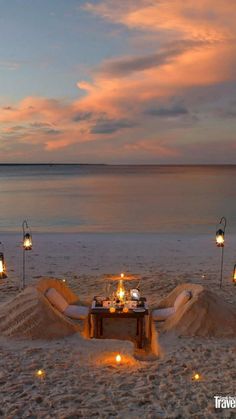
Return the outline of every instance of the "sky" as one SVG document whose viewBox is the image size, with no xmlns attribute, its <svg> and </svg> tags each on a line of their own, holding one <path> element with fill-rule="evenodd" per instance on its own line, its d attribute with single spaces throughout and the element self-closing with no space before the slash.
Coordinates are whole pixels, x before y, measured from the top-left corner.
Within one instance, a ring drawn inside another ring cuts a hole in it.
<svg viewBox="0 0 236 419">
<path fill-rule="evenodd" d="M 236 162 L 236 0 L 102 0 L 0 0 L 0 163 L 58 163 L 163 164 L 231 164 Z"/>
</svg>

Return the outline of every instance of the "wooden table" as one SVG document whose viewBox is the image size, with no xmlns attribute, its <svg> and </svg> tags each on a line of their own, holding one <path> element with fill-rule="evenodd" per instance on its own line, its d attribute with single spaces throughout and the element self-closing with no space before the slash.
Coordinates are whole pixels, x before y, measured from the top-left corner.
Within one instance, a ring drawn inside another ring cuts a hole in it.
<svg viewBox="0 0 236 419">
<path fill-rule="evenodd" d="M 94 319 L 94 333 L 93 338 L 103 338 L 103 318 L 118 318 L 122 319 L 133 318 L 137 319 L 137 326 L 136 330 L 137 342 L 137 347 L 142 349 L 144 342 L 144 334 L 145 326 L 144 328 L 145 319 L 145 315 L 148 315 L 149 313 L 147 308 L 144 308 L 143 311 L 135 311 L 131 309 L 127 312 L 119 311 L 118 309 L 113 313 L 110 312 L 108 308 L 96 308 L 92 307 L 90 310 L 90 315 L 92 315 Z"/>
</svg>

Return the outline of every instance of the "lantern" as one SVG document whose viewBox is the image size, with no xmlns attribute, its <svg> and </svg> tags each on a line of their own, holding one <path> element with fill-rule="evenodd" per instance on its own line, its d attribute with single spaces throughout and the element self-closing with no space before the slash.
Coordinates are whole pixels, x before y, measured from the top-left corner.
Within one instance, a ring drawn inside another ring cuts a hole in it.
<svg viewBox="0 0 236 419">
<path fill-rule="evenodd" d="M 140 291 L 137 289 L 131 289 L 130 292 L 131 300 L 133 300 L 138 301 L 140 298 Z"/>
<path fill-rule="evenodd" d="M 226 222 L 226 218 L 224 217 L 222 217 L 219 223 L 220 227 L 219 228 L 216 232 L 216 245 L 221 248 L 221 259 L 220 278 L 220 289 L 222 286 L 223 272 L 224 254 L 224 250 L 225 234 Z"/>
<path fill-rule="evenodd" d="M 27 220 L 24 220 L 22 224 L 23 234 L 23 268 L 22 279 L 22 283 L 21 288 L 24 289 L 25 287 L 25 251 L 33 250 L 32 249 L 32 236 L 30 228 L 28 224 Z"/>
<path fill-rule="evenodd" d="M 234 266 L 233 274 L 233 278 L 232 279 L 235 286 L 236 284 L 236 263 Z"/>
<path fill-rule="evenodd" d="M 2 252 L 0 252 L 0 278 L 2 279 L 7 278 L 6 271 L 6 267 L 4 259 L 4 253 Z"/>
<path fill-rule="evenodd" d="M 23 244 L 24 250 L 32 250 L 32 237 L 30 233 L 25 233 L 23 239 Z"/>
<path fill-rule="evenodd" d="M 216 243 L 217 247 L 224 247 L 224 231 L 221 229 L 219 229 L 216 233 Z"/>
</svg>

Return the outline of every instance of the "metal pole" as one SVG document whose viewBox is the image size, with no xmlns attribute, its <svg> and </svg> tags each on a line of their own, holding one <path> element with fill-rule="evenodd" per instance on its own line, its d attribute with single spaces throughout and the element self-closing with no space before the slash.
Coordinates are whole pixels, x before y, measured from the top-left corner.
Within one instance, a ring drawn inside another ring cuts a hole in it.
<svg viewBox="0 0 236 419">
<path fill-rule="evenodd" d="M 221 258 L 221 268 L 220 283 L 220 288 L 222 287 L 223 271 L 224 254 L 224 247 L 222 247 Z"/>
<path fill-rule="evenodd" d="M 26 288 L 25 287 L 25 250 L 23 247 L 23 270 L 22 285 L 22 289 Z"/>
<path fill-rule="evenodd" d="M 23 267 L 22 284 L 22 289 L 26 288 L 25 287 L 25 252 L 24 243 L 25 231 L 26 227 L 28 230 L 28 225 L 27 220 L 24 220 L 22 224 L 23 234 Z"/>
</svg>

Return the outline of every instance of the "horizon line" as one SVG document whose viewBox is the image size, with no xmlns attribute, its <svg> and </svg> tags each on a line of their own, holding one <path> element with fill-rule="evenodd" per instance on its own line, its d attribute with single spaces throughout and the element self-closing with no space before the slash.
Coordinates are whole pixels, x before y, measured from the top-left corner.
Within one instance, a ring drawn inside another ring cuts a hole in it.
<svg viewBox="0 0 236 419">
<path fill-rule="evenodd" d="M 84 166 L 236 166 L 236 163 L 67 163 L 60 162 L 58 163 L 54 163 L 50 162 L 46 163 L 16 163 L 12 162 L 14 163 L 0 163 L 0 166 L 61 166 L 79 166 L 77 165 Z"/>
</svg>

